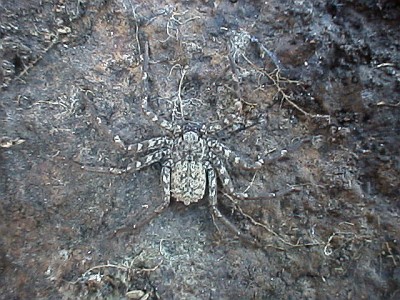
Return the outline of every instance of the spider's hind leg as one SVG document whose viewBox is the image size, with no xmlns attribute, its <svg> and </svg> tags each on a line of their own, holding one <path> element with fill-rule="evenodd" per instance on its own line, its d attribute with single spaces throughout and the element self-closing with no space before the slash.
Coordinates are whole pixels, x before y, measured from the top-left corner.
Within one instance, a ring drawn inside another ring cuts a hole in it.
<svg viewBox="0 0 400 300">
<path fill-rule="evenodd" d="M 218 207 L 217 194 L 217 179 L 216 174 L 211 164 L 206 164 L 207 172 L 209 192 L 208 191 L 209 197 L 210 205 L 214 223 L 217 229 L 219 229 L 215 222 L 215 218 L 218 220 L 222 221 L 223 224 L 228 227 L 228 229 L 238 236 L 238 237 L 246 242 L 250 243 L 250 244 L 259 246 L 256 239 L 248 235 L 243 234 L 237 227 L 222 214 Z"/>
<path fill-rule="evenodd" d="M 246 193 L 241 193 L 235 192 L 233 184 L 228 172 L 224 164 L 218 156 L 211 152 L 210 155 L 210 159 L 214 167 L 217 171 L 218 175 L 223 186 L 225 191 L 235 199 L 244 200 L 264 200 L 282 197 L 290 193 L 298 190 L 297 188 L 292 186 L 280 191 L 275 192 L 265 193 L 263 195 L 255 197 L 251 197 Z M 257 168 L 250 168 L 248 164 L 245 165 L 248 167 L 244 169 L 253 170 L 258 168 L 258 164 L 253 166 Z"/>
<path fill-rule="evenodd" d="M 170 189 L 171 181 L 171 172 L 170 165 L 171 167 L 170 161 L 167 160 L 162 166 L 161 175 L 161 182 L 163 189 L 163 200 L 161 204 L 157 206 L 154 210 L 152 210 L 150 214 L 139 214 L 137 218 L 133 221 L 128 222 L 128 224 L 121 227 L 116 230 L 112 233 L 113 236 L 132 231 L 133 230 L 138 230 L 142 227 L 148 223 L 168 207 L 170 203 L 171 193 Z"/>
<path fill-rule="evenodd" d="M 227 169 L 220 159 L 214 154 L 210 152 L 210 160 L 212 163 L 213 168 L 218 171 L 217 172 L 218 176 L 226 192 L 232 195 L 236 198 L 245 197 L 247 196 L 247 194 L 237 193 L 234 190 L 233 184 Z"/>
<path fill-rule="evenodd" d="M 214 156 L 220 155 L 226 157 L 226 159 L 230 161 L 234 164 L 237 165 L 243 169 L 248 170 L 256 170 L 260 169 L 263 165 L 264 164 L 264 160 L 260 158 L 256 161 L 252 162 L 247 162 L 245 161 L 226 146 L 217 140 L 211 139 L 208 141 L 208 145 L 211 149 Z"/>
<path fill-rule="evenodd" d="M 256 170 L 260 169 L 264 166 L 273 162 L 278 161 L 285 158 L 292 152 L 296 150 L 301 147 L 304 143 L 312 141 L 310 137 L 306 137 L 306 138 L 298 140 L 289 145 L 285 148 L 275 152 L 271 154 L 267 154 L 260 157 L 254 162 L 248 162 L 244 161 L 241 157 L 236 154 L 225 145 L 217 140 L 213 139 L 209 139 L 207 143 L 211 150 L 216 157 L 217 155 L 224 156 L 227 160 L 245 170 Z"/>
</svg>

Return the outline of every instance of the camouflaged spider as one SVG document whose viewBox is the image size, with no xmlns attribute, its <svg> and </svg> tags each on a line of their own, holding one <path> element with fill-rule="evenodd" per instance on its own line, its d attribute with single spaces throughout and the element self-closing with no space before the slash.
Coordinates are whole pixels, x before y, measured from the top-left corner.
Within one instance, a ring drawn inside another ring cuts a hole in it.
<svg viewBox="0 0 400 300">
<path fill-rule="evenodd" d="M 163 202 L 154 210 L 153 214 L 160 214 L 170 203 L 171 195 L 178 201 L 182 202 L 186 205 L 197 202 L 204 197 L 208 185 L 208 196 L 213 216 L 224 222 L 231 229 L 240 234 L 239 230 L 219 211 L 217 204 L 217 177 L 219 178 L 226 192 L 235 198 L 244 199 L 276 198 L 294 190 L 294 187 L 279 193 L 271 193 L 263 197 L 251 198 L 246 194 L 235 192 L 232 182 L 222 159 L 223 157 L 236 165 L 247 170 L 256 170 L 262 167 L 265 162 L 274 160 L 285 155 L 286 150 L 282 151 L 276 155 L 267 159 L 259 159 L 252 163 L 246 163 L 223 144 L 208 134 L 215 131 L 212 126 L 208 127 L 194 123 L 174 124 L 160 118 L 154 113 L 148 109 L 148 51 L 148 46 L 146 43 L 143 67 L 143 82 L 145 95 L 142 100 L 141 106 L 144 113 L 149 119 L 167 131 L 168 135 L 149 139 L 132 145 L 125 146 L 117 136 L 118 143 L 131 154 L 148 153 L 131 163 L 124 169 L 116 168 L 81 166 L 85 170 L 97 172 L 105 172 L 115 174 L 120 174 L 137 171 L 155 163 L 160 162 L 162 166 L 161 171 L 161 181 L 163 188 Z M 142 225 L 137 223 L 133 227 L 138 227 Z"/>
</svg>

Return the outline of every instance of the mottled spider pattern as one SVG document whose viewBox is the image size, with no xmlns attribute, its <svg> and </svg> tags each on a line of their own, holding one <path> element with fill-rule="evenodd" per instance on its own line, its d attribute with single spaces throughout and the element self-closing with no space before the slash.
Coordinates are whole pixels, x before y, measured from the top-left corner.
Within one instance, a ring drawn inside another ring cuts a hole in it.
<svg viewBox="0 0 400 300">
<path fill-rule="evenodd" d="M 223 190 L 237 199 L 250 199 L 248 195 L 243 193 L 236 193 L 225 164 L 225 159 L 235 165 L 248 170 L 256 170 L 262 167 L 266 161 L 271 161 L 285 155 L 286 151 L 282 151 L 276 155 L 265 159 L 259 159 L 252 163 L 248 163 L 235 154 L 223 144 L 212 136 L 215 128 L 191 122 L 184 122 L 180 124 L 175 124 L 160 118 L 148 108 L 148 68 L 149 62 L 148 45 L 146 44 L 143 62 L 143 83 L 145 95 L 142 99 L 141 107 L 145 116 L 158 125 L 167 132 L 166 136 L 156 137 L 134 144 L 125 146 L 118 136 L 114 140 L 131 154 L 145 154 L 137 158 L 124 169 L 119 168 L 95 167 L 83 165 L 82 168 L 91 171 L 118 174 L 137 171 L 156 163 L 161 163 L 161 181 L 163 189 L 163 202 L 154 210 L 155 215 L 161 213 L 170 203 L 171 196 L 178 201 L 188 205 L 204 198 L 207 193 L 213 216 L 221 220 L 238 234 L 241 234 L 236 228 L 220 211 L 217 205 L 217 177 L 221 181 Z M 263 196 L 262 198 L 278 197 L 294 190 L 292 187 L 287 190 L 279 193 L 271 193 Z"/>
</svg>

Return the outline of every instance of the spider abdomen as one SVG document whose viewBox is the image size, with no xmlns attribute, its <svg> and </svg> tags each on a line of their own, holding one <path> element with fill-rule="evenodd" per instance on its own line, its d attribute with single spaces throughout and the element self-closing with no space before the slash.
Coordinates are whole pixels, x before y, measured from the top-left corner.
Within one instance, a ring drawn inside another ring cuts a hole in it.
<svg viewBox="0 0 400 300">
<path fill-rule="evenodd" d="M 189 205 L 190 203 L 197 202 L 203 198 L 205 192 L 206 184 L 206 170 L 204 166 L 201 162 L 185 160 L 183 160 L 175 163 L 174 167 L 171 174 L 171 190 L 172 194 L 177 200 L 182 202 L 186 205 Z"/>
</svg>

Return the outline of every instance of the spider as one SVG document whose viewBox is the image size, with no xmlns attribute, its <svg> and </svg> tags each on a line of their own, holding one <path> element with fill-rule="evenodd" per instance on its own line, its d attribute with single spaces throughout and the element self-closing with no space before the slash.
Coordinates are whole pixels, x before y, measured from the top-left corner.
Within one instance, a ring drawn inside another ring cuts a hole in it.
<svg viewBox="0 0 400 300">
<path fill-rule="evenodd" d="M 161 182 L 163 190 L 163 202 L 154 210 L 153 214 L 159 214 L 170 204 L 171 196 L 179 202 L 189 205 L 203 199 L 208 188 L 208 194 L 212 215 L 227 225 L 239 235 L 240 231 L 219 211 L 217 199 L 217 178 L 219 178 L 224 190 L 235 198 L 240 199 L 255 199 L 280 197 L 296 189 L 292 187 L 279 193 L 270 193 L 262 197 L 250 198 L 247 194 L 235 192 L 231 179 L 224 162 L 224 159 L 246 170 L 258 170 L 266 163 L 286 155 L 287 150 L 283 150 L 279 153 L 266 159 L 261 158 L 251 163 L 246 162 L 210 134 L 215 132 L 215 128 L 191 122 L 180 124 L 174 124 L 160 118 L 148 108 L 148 73 L 149 55 L 148 42 L 146 44 L 143 62 L 143 83 L 145 95 L 142 99 L 141 107 L 146 117 L 166 131 L 168 135 L 153 138 L 127 146 L 116 136 L 115 140 L 130 153 L 135 154 L 144 153 L 145 155 L 128 164 L 124 169 L 118 168 L 96 167 L 81 165 L 82 169 L 90 171 L 117 174 L 137 171 L 156 163 L 161 163 Z M 135 229 L 143 224 L 135 224 Z"/>
</svg>

